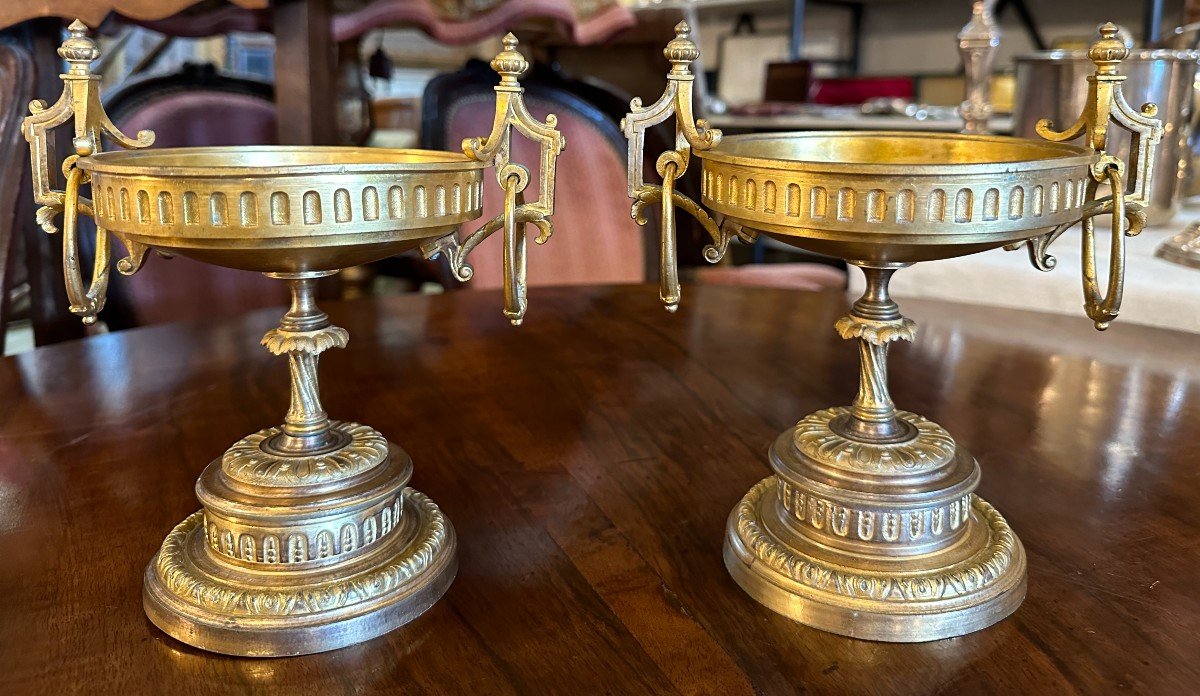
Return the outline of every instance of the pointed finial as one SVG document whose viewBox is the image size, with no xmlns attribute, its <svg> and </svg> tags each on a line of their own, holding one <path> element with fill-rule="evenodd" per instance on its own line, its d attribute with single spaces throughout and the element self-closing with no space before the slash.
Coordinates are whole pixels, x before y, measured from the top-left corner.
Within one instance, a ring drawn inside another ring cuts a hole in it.
<svg viewBox="0 0 1200 696">
<path fill-rule="evenodd" d="M 1101 75 L 1116 75 L 1119 63 L 1129 54 L 1129 50 L 1122 40 L 1118 39 L 1119 27 L 1111 22 L 1107 22 L 1098 28 L 1100 38 L 1089 47 L 1088 56 L 1097 67 L 1097 73 Z"/>
<path fill-rule="evenodd" d="M 700 57 L 700 51 L 690 36 L 690 27 L 686 21 L 681 21 L 675 28 L 676 36 L 668 43 L 663 52 L 664 56 L 672 63 L 671 74 L 689 74 L 688 65 Z"/>
<path fill-rule="evenodd" d="M 77 18 L 67 27 L 71 36 L 57 49 L 58 55 L 69 63 L 69 75 L 90 75 L 89 64 L 100 57 L 100 50 L 97 44 L 88 34 L 88 27 Z"/>
<path fill-rule="evenodd" d="M 529 64 L 525 57 L 516 48 L 519 42 L 515 35 L 510 32 L 505 35 L 502 40 L 504 48 L 492 61 L 490 65 L 501 77 L 501 86 L 518 86 L 520 77 L 528 70 Z"/>
</svg>

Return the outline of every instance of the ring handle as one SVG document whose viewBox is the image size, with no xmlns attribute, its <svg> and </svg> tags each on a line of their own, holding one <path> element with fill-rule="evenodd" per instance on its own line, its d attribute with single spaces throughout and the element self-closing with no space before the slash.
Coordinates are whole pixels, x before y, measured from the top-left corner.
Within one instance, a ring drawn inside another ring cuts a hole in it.
<svg viewBox="0 0 1200 696">
<path fill-rule="evenodd" d="M 1084 310 L 1099 330 L 1108 329 L 1109 324 L 1121 310 L 1121 298 L 1124 288 L 1124 259 L 1126 252 L 1124 241 L 1127 214 L 1141 215 L 1141 224 L 1145 224 L 1145 215 L 1140 211 L 1128 210 L 1123 196 L 1113 196 L 1111 205 L 1112 223 L 1112 233 L 1109 251 L 1109 282 L 1104 295 L 1100 294 L 1096 260 L 1096 214 L 1087 215 L 1082 223 L 1084 230 L 1084 304 Z M 1121 169 L 1116 167 L 1110 167 L 1104 171 L 1113 191 L 1123 191 Z M 1140 224 L 1130 220 L 1130 229 L 1140 229 Z"/>
<path fill-rule="evenodd" d="M 82 318 L 84 325 L 94 324 L 105 303 L 109 276 L 110 250 L 108 233 L 97 225 L 91 283 L 85 289 L 79 259 L 78 230 L 78 214 L 80 210 L 90 215 L 90 211 L 79 195 L 79 188 L 87 179 L 86 171 L 73 167 L 68 171 L 63 199 L 63 266 L 66 292 L 70 303 L 70 311 Z"/>
<path fill-rule="evenodd" d="M 80 211 L 94 218 L 92 203 L 80 195 L 80 187 L 89 181 L 89 174 L 78 167 L 79 160 L 100 152 L 102 133 L 126 149 L 140 149 L 153 144 L 154 134 L 147 130 L 140 131 L 135 139 L 126 136 L 111 121 L 103 109 L 100 98 L 100 76 L 91 73 L 90 64 L 101 56 L 99 47 L 87 34 L 87 26 L 77 19 L 68 27 L 70 35 L 58 49 L 58 53 L 70 66 L 63 76 L 63 92 L 53 106 L 42 100 L 33 100 L 29 106 L 30 114 L 22 123 L 23 135 L 30 145 L 34 199 L 40 207 L 36 214 L 37 222 L 48 233 L 58 232 L 53 220 L 60 212 L 63 216 L 63 262 L 65 286 L 72 313 L 81 316 L 85 324 L 94 324 L 105 303 L 109 278 L 110 242 L 108 231 L 97 226 L 95 255 L 91 283 L 85 288 L 79 261 L 78 234 L 78 215 Z M 74 136 L 72 143 L 75 153 L 63 160 L 62 169 L 66 178 L 65 190 L 60 191 L 53 188 L 55 173 L 50 132 L 68 121 L 73 121 Z M 125 240 L 129 256 L 118 263 L 118 270 L 130 275 L 139 268 L 146 252 L 145 245 Z"/>
<path fill-rule="evenodd" d="M 1051 270 L 1057 263 L 1047 250 L 1051 243 L 1077 222 L 1082 222 L 1082 262 L 1085 311 L 1098 330 L 1106 329 L 1119 312 L 1123 291 L 1125 255 L 1124 236 L 1136 236 L 1144 227 L 1154 173 L 1156 149 L 1164 134 L 1162 123 L 1156 118 L 1157 106 L 1149 102 L 1136 111 L 1126 100 L 1121 88 L 1126 78 L 1117 68 L 1130 51 L 1117 36 L 1119 29 L 1115 24 L 1107 23 L 1098 28 L 1101 38 L 1090 46 L 1088 56 L 1096 66 L 1096 72 L 1087 78 L 1089 87 L 1086 105 L 1080 117 L 1064 131 L 1055 131 L 1052 122 L 1044 118 L 1036 124 L 1036 131 L 1041 137 L 1054 142 L 1065 142 L 1083 135 L 1097 157 L 1091 165 L 1082 217 L 1028 241 L 1032 263 L 1041 270 Z M 1105 294 L 1100 294 L 1095 255 L 1094 217 L 1109 213 L 1113 216 L 1109 278 Z M 1125 163 L 1107 152 L 1109 124 L 1116 124 L 1132 134 L 1129 162 Z M 1100 184 L 1109 184 L 1111 196 L 1096 197 Z M 1126 185 L 1124 173 L 1127 165 L 1133 176 Z"/>
<path fill-rule="evenodd" d="M 503 38 L 504 49 L 491 61 L 491 67 L 502 77 L 496 88 L 496 109 L 492 129 L 489 136 L 464 139 L 462 151 L 473 160 L 490 163 L 495 167 L 497 181 L 505 193 L 504 210 L 462 241 L 453 233 L 421 245 L 422 254 L 429 260 L 444 254 L 456 279 L 466 282 L 474 273 L 466 258 L 477 245 L 497 230 L 503 230 L 504 314 L 515 326 L 521 323 L 527 308 L 526 241 L 526 224 L 533 224 L 540 231 L 534 242 L 543 245 L 553 233 L 551 218 L 554 206 L 555 169 L 557 158 L 566 145 L 564 136 L 556 128 L 557 120 L 554 114 L 548 115 L 544 123 L 534 118 L 526 108 L 519 79 L 529 68 L 527 60 L 516 49 L 519 40 L 511 32 Z M 513 128 L 540 146 L 539 199 L 532 203 L 525 203 L 524 192 L 531 179 L 529 168 L 511 161 L 511 136 Z"/>
<path fill-rule="evenodd" d="M 526 242 L 524 228 L 524 223 L 520 223 L 518 214 L 524 203 L 523 191 L 528 182 L 528 172 L 522 166 L 509 164 L 510 171 L 504 180 L 505 197 L 503 215 L 503 237 L 504 241 L 502 260 L 504 271 L 503 278 L 504 314 L 515 326 L 520 324 L 527 308 L 526 294 L 527 290 Z"/>
<path fill-rule="evenodd" d="M 660 263 L 660 299 L 669 312 L 676 311 L 681 298 L 681 288 L 678 271 L 676 226 L 674 216 L 675 206 L 672 201 L 676 194 L 675 187 L 676 179 L 686 167 L 686 161 L 675 151 L 667 151 L 661 155 L 657 164 L 657 170 L 662 177 L 661 234 Z"/>
<path fill-rule="evenodd" d="M 661 203 L 660 298 L 668 312 L 677 311 L 681 296 L 678 270 L 675 208 L 679 208 L 696 219 L 713 240 L 702 251 L 707 262 L 716 263 L 724 257 L 730 241 L 735 236 L 747 243 L 753 243 L 758 233 L 737 225 L 718 225 L 700 205 L 676 189 L 676 182 L 686 172 L 692 151 L 703 151 L 718 146 L 722 137 L 721 131 L 708 127 L 704 120 L 694 120 L 691 92 L 695 78 L 689 66 L 700 57 L 700 51 L 690 36 L 691 30 L 686 21 L 676 25 L 674 38 L 665 47 L 663 53 L 672 66 L 667 74 L 667 85 L 662 95 L 650 106 L 644 107 L 640 98 L 631 100 L 630 111 L 622 120 L 621 127 L 628 143 L 627 166 L 627 194 L 634 200 L 630 214 L 639 225 L 647 224 L 646 207 Z M 662 178 L 662 185 L 646 183 L 643 178 L 646 130 L 663 122 L 674 115 L 676 147 L 659 155 L 655 169 Z"/>
</svg>

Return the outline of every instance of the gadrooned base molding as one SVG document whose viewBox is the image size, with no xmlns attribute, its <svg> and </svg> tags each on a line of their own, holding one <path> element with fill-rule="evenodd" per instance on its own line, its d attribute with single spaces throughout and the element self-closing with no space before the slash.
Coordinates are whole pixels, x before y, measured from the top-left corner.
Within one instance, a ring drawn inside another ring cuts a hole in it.
<svg viewBox="0 0 1200 696">
<path fill-rule="evenodd" d="M 907 562 L 880 564 L 863 557 L 861 564 L 809 542 L 791 530 L 780 514 L 785 510 L 778 497 L 779 481 L 774 475 L 760 482 L 741 500 L 729 517 L 724 548 L 725 565 L 736 582 L 759 603 L 782 615 L 815 628 L 860 639 L 896 642 L 922 642 L 966 634 L 999 622 L 1018 608 L 1026 593 L 1026 564 L 1024 548 L 999 513 L 979 497 L 971 495 L 967 534 L 960 543 L 968 545 L 958 561 L 945 566 L 919 556 Z"/>
<path fill-rule="evenodd" d="M 171 532 L 145 572 L 143 602 L 146 613 L 156 626 L 180 641 L 209 651 L 231 655 L 264 657 L 308 654 L 330 650 L 371 639 L 415 619 L 445 594 L 457 571 L 456 538 L 453 528 L 433 501 L 412 488 L 403 488 L 399 527 L 375 549 L 347 564 L 290 573 L 271 573 L 215 567 L 206 544 L 203 510 L 192 514 Z"/>
</svg>

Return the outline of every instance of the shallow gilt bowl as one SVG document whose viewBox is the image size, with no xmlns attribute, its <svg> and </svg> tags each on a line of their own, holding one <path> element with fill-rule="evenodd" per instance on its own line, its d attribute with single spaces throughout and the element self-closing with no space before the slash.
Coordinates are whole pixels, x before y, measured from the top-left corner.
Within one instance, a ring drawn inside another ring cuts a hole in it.
<svg viewBox="0 0 1200 696">
<path fill-rule="evenodd" d="M 454 152 L 305 146 L 251 146 L 247 147 L 189 147 L 107 152 L 80 159 L 79 166 L 90 172 L 97 224 L 124 237 L 161 250 L 222 266 L 261 272 L 292 272 L 333 270 L 381 259 L 441 236 L 482 214 L 482 164 Z"/>
<path fill-rule="evenodd" d="M 906 263 L 964 255 L 1034 237 L 1058 225 L 1079 219 L 1094 152 L 1075 145 L 1008 137 L 904 132 L 806 132 L 744 135 L 725 138 L 717 148 L 695 153 L 703 160 L 702 197 L 706 207 L 783 242 L 818 253 L 866 263 Z"/>
</svg>

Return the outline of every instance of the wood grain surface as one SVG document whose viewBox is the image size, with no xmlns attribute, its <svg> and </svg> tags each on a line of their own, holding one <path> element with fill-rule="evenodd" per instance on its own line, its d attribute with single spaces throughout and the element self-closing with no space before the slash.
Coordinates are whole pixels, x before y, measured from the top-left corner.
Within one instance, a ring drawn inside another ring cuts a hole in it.
<svg viewBox="0 0 1200 696">
<path fill-rule="evenodd" d="M 650 287 L 532 290 L 526 325 L 510 328 L 492 291 L 368 299 L 325 306 L 336 323 L 350 329 L 350 346 L 321 360 L 324 403 L 333 417 L 369 423 L 410 452 L 416 464 L 414 485 L 434 498 L 457 526 L 462 568 L 445 598 L 415 623 L 359 646 L 308 657 L 266 660 L 220 658 L 177 643 L 150 625 L 141 610 L 141 573 L 169 529 L 198 506 L 191 487 L 201 468 L 238 437 L 280 420 L 286 407 L 286 367 L 256 344 L 278 313 L 257 312 L 235 321 L 151 327 L 57 345 L 0 361 L 0 694 L 430 693 L 463 694 L 1113 693 L 1184 694 L 1200 689 L 1200 367 L 1197 336 L 1122 325 L 1097 335 L 1085 319 L 936 303 L 900 301 L 921 328 L 916 344 L 894 348 L 892 386 L 899 406 L 938 420 L 983 463 L 982 494 L 1005 514 L 1029 551 L 1029 597 L 1013 617 L 974 635 L 924 644 L 898 645 L 850 640 L 794 624 L 755 604 L 727 577 L 720 555 L 725 516 L 749 487 L 768 474 L 765 452 L 777 433 L 817 407 L 848 402 L 855 390 L 856 353 L 830 327 L 849 305 L 846 296 L 748 288 L 688 287 L 678 315 L 665 314 Z"/>
</svg>

